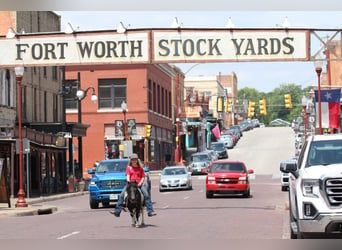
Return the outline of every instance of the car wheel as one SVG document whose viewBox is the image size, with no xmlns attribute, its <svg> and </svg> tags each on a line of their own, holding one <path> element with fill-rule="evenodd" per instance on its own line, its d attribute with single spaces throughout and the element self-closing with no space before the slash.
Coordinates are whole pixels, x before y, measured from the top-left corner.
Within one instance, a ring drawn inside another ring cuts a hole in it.
<svg viewBox="0 0 342 250">
<path fill-rule="evenodd" d="M 98 209 L 99 205 L 99 202 L 92 200 L 90 200 L 90 208 L 93 209 Z"/>
<path fill-rule="evenodd" d="M 290 224 L 290 238 L 292 239 L 296 239 L 297 237 L 296 233 L 294 232 L 291 226 L 292 223 L 296 223 L 295 219 L 294 218 L 292 213 L 291 208 L 289 208 L 289 212 Z"/>
<path fill-rule="evenodd" d="M 206 191 L 206 198 L 213 198 L 213 193 L 209 191 Z"/>
<path fill-rule="evenodd" d="M 248 190 L 244 192 L 243 197 L 245 198 L 249 198 L 250 196 L 250 189 L 248 189 Z"/>
<path fill-rule="evenodd" d="M 108 201 L 103 201 L 102 204 L 104 207 L 108 207 L 110 204 L 110 202 Z"/>
<path fill-rule="evenodd" d="M 287 191 L 287 186 L 282 186 L 281 189 L 283 191 Z"/>
</svg>

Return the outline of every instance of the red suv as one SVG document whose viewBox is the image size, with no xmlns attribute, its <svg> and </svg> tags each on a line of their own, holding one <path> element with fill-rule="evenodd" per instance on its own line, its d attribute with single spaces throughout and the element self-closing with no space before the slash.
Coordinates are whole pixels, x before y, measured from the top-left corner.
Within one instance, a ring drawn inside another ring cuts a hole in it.
<svg viewBox="0 0 342 250">
<path fill-rule="evenodd" d="M 235 160 L 218 160 L 211 163 L 209 168 L 206 179 L 206 198 L 212 198 L 216 194 L 241 194 L 247 198 L 250 196 L 250 189 L 249 174 L 253 174 L 255 172 L 251 169 L 248 170 L 243 162 Z"/>
</svg>

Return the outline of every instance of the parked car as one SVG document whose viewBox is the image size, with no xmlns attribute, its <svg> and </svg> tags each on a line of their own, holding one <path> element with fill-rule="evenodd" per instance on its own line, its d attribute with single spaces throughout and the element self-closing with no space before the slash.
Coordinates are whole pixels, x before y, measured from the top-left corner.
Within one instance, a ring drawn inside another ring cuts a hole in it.
<svg viewBox="0 0 342 250">
<path fill-rule="evenodd" d="M 281 178 L 280 177 L 281 185 L 281 190 L 284 191 L 288 191 L 289 185 L 289 173 L 285 171 L 284 170 L 287 163 L 292 161 L 296 161 L 298 158 L 296 157 L 294 157 L 287 160 L 282 161 L 280 164 Z"/>
<path fill-rule="evenodd" d="M 207 174 L 206 181 L 206 198 L 212 198 L 216 194 L 242 194 L 244 198 L 250 197 L 250 187 L 249 174 L 253 174 L 254 170 L 250 169 L 248 170 L 243 162 L 235 160 L 219 160 L 213 162 L 210 167 Z"/>
<path fill-rule="evenodd" d="M 208 149 L 208 150 L 203 151 L 206 152 L 209 154 L 209 155 L 211 159 L 211 163 L 212 162 L 218 159 L 218 155 L 216 151 Z"/>
<path fill-rule="evenodd" d="M 161 192 L 169 190 L 191 190 L 192 188 L 192 183 L 191 172 L 188 172 L 185 166 L 169 166 L 165 167 L 160 175 L 159 190 Z"/>
<path fill-rule="evenodd" d="M 228 159 L 228 152 L 226 148 L 224 143 L 222 142 L 212 142 L 210 148 L 211 149 L 216 151 L 218 155 L 218 159 Z"/>
<path fill-rule="evenodd" d="M 91 209 L 96 209 L 99 207 L 99 203 L 102 203 L 103 206 L 109 206 L 110 202 L 114 202 L 118 201 L 119 196 L 123 189 L 126 184 L 126 177 L 125 173 L 127 165 L 128 165 L 129 159 L 111 159 L 109 160 L 104 160 L 100 162 L 96 169 L 89 169 L 87 173 L 92 175 L 89 186 L 89 200 Z"/>
<path fill-rule="evenodd" d="M 211 160 L 211 158 L 208 152 L 197 152 L 199 153 L 195 153 L 190 156 L 190 163 L 188 166 L 189 171 L 193 174 L 202 174 L 202 170 L 205 169 L 206 169 L 210 166 Z"/>
<path fill-rule="evenodd" d="M 219 141 L 224 143 L 225 147 L 230 149 L 234 147 L 235 143 L 234 144 L 234 140 L 230 134 L 225 134 L 227 135 L 221 135 L 219 139 Z"/>
</svg>

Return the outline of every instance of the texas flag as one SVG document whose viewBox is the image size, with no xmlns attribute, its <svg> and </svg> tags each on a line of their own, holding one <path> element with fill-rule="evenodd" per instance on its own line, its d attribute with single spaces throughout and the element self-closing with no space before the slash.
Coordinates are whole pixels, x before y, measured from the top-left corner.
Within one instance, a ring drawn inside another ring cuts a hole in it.
<svg viewBox="0 0 342 250">
<path fill-rule="evenodd" d="M 322 121 L 321 127 L 324 128 L 334 128 L 339 129 L 340 127 L 339 117 L 340 115 L 340 104 L 341 90 L 339 89 L 331 89 L 327 90 L 321 90 L 321 123 Z M 315 90 L 315 97 L 316 123 L 316 127 L 319 127 L 319 118 L 318 113 L 319 115 L 318 98 L 318 92 L 319 91 Z"/>
</svg>

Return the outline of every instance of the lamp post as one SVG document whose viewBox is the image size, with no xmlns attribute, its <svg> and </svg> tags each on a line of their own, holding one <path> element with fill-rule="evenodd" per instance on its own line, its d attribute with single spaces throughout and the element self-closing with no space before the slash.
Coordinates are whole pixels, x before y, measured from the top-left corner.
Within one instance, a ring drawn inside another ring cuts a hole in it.
<svg viewBox="0 0 342 250">
<path fill-rule="evenodd" d="M 125 101 L 122 101 L 121 106 L 124 118 L 124 136 L 125 140 L 128 140 L 127 123 L 126 116 L 127 109 L 127 105 Z"/>
<path fill-rule="evenodd" d="M 181 149 L 181 141 L 179 137 L 180 137 L 180 128 L 179 109 L 179 83 L 180 85 L 179 78 L 179 72 L 177 72 L 176 85 L 177 83 L 176 90 L 176 144 L 175 157 L 175 161 L 178 165 L 181 161 L 182 156 Z"/>
<path fill-rule="evenodd" d="M 307 118 L 306 113 L 307 103 L 308 101 L 306 97 L 304 95 L 302 98 L 303 113 L 304 127 L 304 139 L 306 142 L 307 134 Z"/>
<path fill-rule="evenodd" d="M 95 93 L 95 88 L 93 87 L 89 87 L 85 90 L 81 89 L 80 86 L 80 72 L 78 72 L 78 89 L 76 93 L 76 97 L 78 101 L 78 123 L 82 123 L 82 115 L 81 101 L 86 97 L 89 90 L 92 90 L 91 102 L 96 103 L 98 98 L 97 97 Z M 83 145 L 82 136 L 79 136 L 78 139 L 78 152 L 79 168 L 83 178 Z"/>
<path fill-rule="evenodd" d="M 23 159 L 22 150 L 23 152 L 22 141 L 22 119 L 21 114 L 22 116 L 21 99 L 22 99 L 21 94 L 21 82 L 23 77 L 24 71 L 24 67 L 15 67 L 16 80 L 18 88 L 18 119 L 19 139 L 19 182 L 18 201 L 17 199 L 16 207 L 26 207 L 28 206 L 25 200 L 25 193 L 23 187 Z"/>
<path fill-rule="evenodd" d="M 319 127 L 319 133 L 321 136 L 322 132 L 321 113 L 321 95 L 320 82 L 320 78 L 322 71 L 322 67 L 323 63 L 320 57 L 318 57 L 314 62 L 315 71 L 316 71 L 318 79 L 318 109 Z"/>
</svg>

